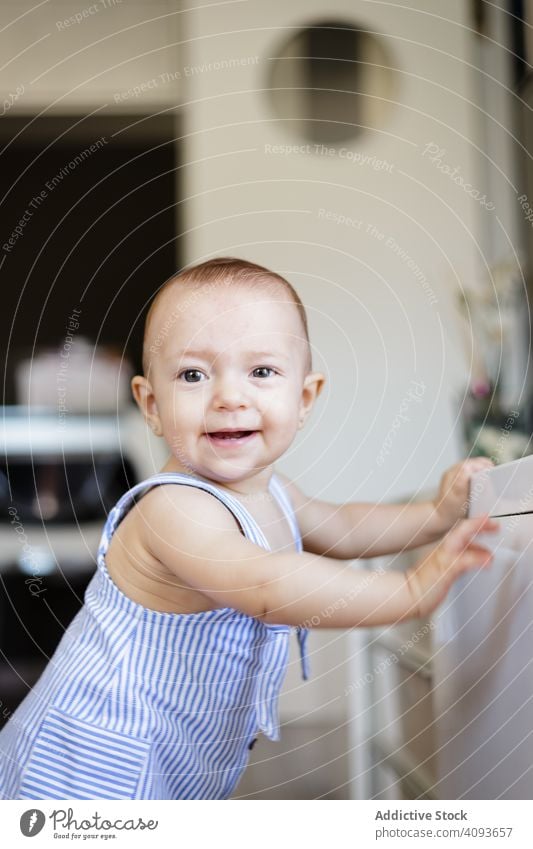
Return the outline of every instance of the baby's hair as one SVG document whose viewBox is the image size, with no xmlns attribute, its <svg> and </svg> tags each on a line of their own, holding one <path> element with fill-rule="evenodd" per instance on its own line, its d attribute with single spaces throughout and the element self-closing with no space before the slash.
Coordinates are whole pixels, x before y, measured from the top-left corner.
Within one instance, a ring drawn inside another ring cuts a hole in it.
<svg viewBox="0 0 533 849">
<path fill-rule="evenodd" d="M 301 299 L 291 284 L 280 275 L 260 265 L 236 257 L 217 257 L 182 270 L 165 281 L 158 290 L 151 303 L 145 319 L 143 355 L 143 372 L 147 375 L 150 361 L 149 352 L 156 353 L 171 328 L 172 319 L 168 320 L 168 328 L 163 328 L 154 344 L 147 348 L 148 332 L 149 326 L 156 304 L 169 288 L 175 286 L 185 287 L 197 290 L 203 287 L 241 285 L 268 291 L 282 288 L 297 308 L 303 329 L 306 346 L 306 372 L 311 371 L 311 352 L 306 311 Z"/>
</svg>

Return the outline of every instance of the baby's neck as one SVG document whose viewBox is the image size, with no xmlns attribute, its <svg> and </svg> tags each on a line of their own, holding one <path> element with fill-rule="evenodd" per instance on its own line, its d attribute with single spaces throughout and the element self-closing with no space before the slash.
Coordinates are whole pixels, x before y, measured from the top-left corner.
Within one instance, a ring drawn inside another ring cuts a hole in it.
<svg viewBox="0 0 533 849">
<path fill-rule="evenodd" d="M 206 477 L 189 468 L 182 466 L 174 457 L 170 457 L 161 470 L 161 473 L 177 473 L 189 475 L 214 485 L 232 494 L 237 496 L 242 500 L 253 500 L 259 498 L 271 497 L 269 488 L 271 478 L 274 473 L 273 464 L 247 477 L 230 481 Z"/>
</svg>

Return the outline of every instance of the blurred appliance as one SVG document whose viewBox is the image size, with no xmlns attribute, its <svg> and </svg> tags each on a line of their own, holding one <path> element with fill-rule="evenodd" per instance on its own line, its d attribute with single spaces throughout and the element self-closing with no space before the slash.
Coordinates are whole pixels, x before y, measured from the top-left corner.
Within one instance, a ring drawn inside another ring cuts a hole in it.
<svg viewBox="0 0 533 849">
<path fill-rule="evenodd" d="M 4 407 L 3 411 L 2 434 L 2 455 L 0 459 L 0 501 L 1 505 L 0 538 L 0 571 L 15 565 L 27 571 L 20 545 L 21 531 L 13 532 L 14 519 L 22 525 L 34 558 L 47 573 L 57 568 L 70 573 L 92 564 L 100 534 L 108 511 L 124 491 L 134 485 L 146 471 L 139 459 L 143 454 L 143 446 L 131 440 L 128 425 L 112 416 L 68 416 L 61 425 L 54 411 L 27 407 Z"/>
<path fill-rule="evenodd" d="M 130 382 L 133 372 L 132 365 L 121 353 L 110 346 L 97 345 L 82 336 L 71 337 L 59 348 L 41 349 L 28 358 L 20 361 L 15 369 L 16 403 L 23 405 L 49 407 L 51 398 L 56 400 L 59 417 L 64 418 L 67 413 L 112 413 L 123 408 L 131 401 Z"/>
<path fill-rule="evenodd" d="M 87 396 L 87 386 L 70 384 L 83 337 L 97 342 L 98 348 L 116 346 L 122 355 L 125 347 L 136 370 L 141 367 L 143 315 L 158 286 L 178 269 L 182 262 L 180 162 L 181 117 L 173 109 L 171 114 L 114 114 L 76 113 L 5 115 L 0 123 L 2 213 L 7 239 L 27 209 L 25 233 L 3 257 L 3 273 L 10 278 L 4 289 L 4 307 L 0 315 L 0 358 L 4 363 L 3 404 L 26 404 L 25 379 L 16 367 L 23 358 L 44 369 L 45 363 L 34 362 L 48 350 L 61 349 L 65 374 L 57 368 L 48 399 L 56 397 L 64 375 L 70 411 L 74 410 L 75 396 Z M 37 207 L 28 205 L 41 189 L 45 200 Z M 107 394 L 106 389 L 91 399 L 92 411 Z M 39 401 L 39 386 L 33 383 L 31 403 Z M 98 381 L 94 362 L 91 382 Z"/>
<path fill-rule="evenodd" d="M 152 437 L 137 410 L 131 405 L 120 417 L 104 415 L 70 415 L 61 422 L 56 411 L 31 407 L 4 407 L 1 426 L 2 452 L 0 459 L 0 696 L 4 721 L 39 675 L 70 621 L 81 605 L 85 588 L 95 570 L 95 557 L 107 513 L 126 490 L 161 467 L 163 459 L 160 446 L 149 443 Z"/>
</svg>

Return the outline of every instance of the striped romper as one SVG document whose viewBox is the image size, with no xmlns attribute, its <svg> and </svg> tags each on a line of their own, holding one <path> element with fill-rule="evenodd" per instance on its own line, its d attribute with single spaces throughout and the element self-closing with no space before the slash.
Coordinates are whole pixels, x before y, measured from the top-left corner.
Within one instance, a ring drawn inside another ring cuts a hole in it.
<svg viewBox="0 0 533 849">
<path fill-rule="evenodd" d="M 70 624 L 43 674 L 0 733 L 0 799 L 226 799 L 231 795 L 246 767 L 253 742 L 259 731 L 272 740 L 279 740 L 278 696 L 287 668 L 291 626 L 267 624 L 230 607 L 188 614 L 163 613 L 147 609 L 126 597 L 110 579 L 104 559 L 113 532 L 136 500 L 157 484 L 180 484 L 201 488 L 216 497 L 232 512 L 246 538 L 269 551 L 269 546 L 259 526 L 238 499 L 213 485 L 184 473 L 161 473 L 142 481 L 122 496 L 107 518 L 98 550 L 96 572 L 87 588 L 84 605 Z M 302 547 L 295 516 L 281 483 L 272 475 L 269 488 L 290 523 L 298 552 Z M 308 678 L 307 630 L 297 627 L 303 677 Z"/>
</svg>

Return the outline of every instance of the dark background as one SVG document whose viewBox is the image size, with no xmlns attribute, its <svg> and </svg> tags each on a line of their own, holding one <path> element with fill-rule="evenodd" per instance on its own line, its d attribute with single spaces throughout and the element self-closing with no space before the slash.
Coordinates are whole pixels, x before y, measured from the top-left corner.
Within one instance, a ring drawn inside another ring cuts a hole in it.
<svg viewBox="0 0 533 849">
<path fill-rule="evenodd" d="M 4 117 L 0 123 L 0 189 L 1 227 L 0 252 L 3 306 L 0 316 L 0 357 L 6 366 L 3 403 L 14 403 L 13 371 L 17 361 L 43 348 L 64 344 L 69 316 L 74 308 L 81 309 L 77 334 L 100 344 L 112 345 L 129 356 L 137 370 L 140 366 L 142 321 L 148 301 L 160 285 L 175 271 L 182 253 L 177 199 L 180 195 L 177 162 L 179 129 L 176 116 L 137 117 L 36 117 L 33 121 Z M 9 254 L 2 248 L 28 207 L 34 213 Z M 67 164 L 102 136 L 107 142 L 71 170 Z M 67 169 L 63 180 L 51 192 L 45 185 L 63 169 Z M 48 194 L 38 208 L 29 207 L 30 201 L 44 189 Z"/>
</svg>

